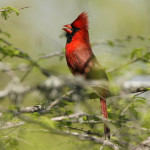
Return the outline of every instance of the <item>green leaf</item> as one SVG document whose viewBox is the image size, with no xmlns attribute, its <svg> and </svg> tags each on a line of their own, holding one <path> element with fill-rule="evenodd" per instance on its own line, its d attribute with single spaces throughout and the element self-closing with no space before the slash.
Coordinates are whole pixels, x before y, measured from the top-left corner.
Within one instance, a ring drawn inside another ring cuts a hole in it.
<svg viewBox="0 0 150 150">
<path fill-rule="evenodd" d="M 88 117 L 87 116 L 83 116 L 83 121 L 88 121 Z"/>
<path fill-rule="evenodd" d="M 131 58 L 133 59 L 137 59 L 140 58 L 138 59 L 142 58 L 142 57 L 145 53 L 146 52 L 146 48 L 137 48 L 133 50 L 131 54 Z"/>
<path fill-rule="evenodd" d="M 14 55 L 19 55 L 20 53 L 20 51 L 18 50 L 14 50 Z"/>
<path fill-rule="evenodd" d="M 1 9 L 1 13 L 2 19 L 3 17 L 6 21 L 9 17 L 9 14 L 13 13 L 11 12 L 15 12 L 15 13 L 18 17 L 19 13 L 18 9 L 11 7 L 2 7 Z"/>
<path fill-rule="evenodd" d="M 0 52 L 3 56 L 4 57 L 9 56 L 10 57 L 14 57 L 14 56 L 18 57 L 29 58 L 29 55 L 26 53 L 22 52 L 16 48 L 11 45 L 9 45 L 5 42 L 4 41 L 1 37 L 0 39 L 0 43 L 1 41 L 4 45 L 5 46 L 0 46 Z"/>
</svg>

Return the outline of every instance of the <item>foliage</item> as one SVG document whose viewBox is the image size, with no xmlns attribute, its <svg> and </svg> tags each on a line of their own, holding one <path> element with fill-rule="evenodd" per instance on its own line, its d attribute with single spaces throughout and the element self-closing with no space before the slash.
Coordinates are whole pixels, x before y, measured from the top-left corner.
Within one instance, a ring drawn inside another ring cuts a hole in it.
<svg viewBox="0 0 150 150">
<path fill-rule="evenodd" d="M 18 17 L 19 13 L 18 9 L 11 7 L 2 7 L 1 10 L 1 15 L 6 21 L 8 19 L 10 14 L 14 12 Z"/>
<path fill-rule="evenodd" d="M 129 67 L 137 63 L 142 62 L 145 66 L 150 63 L 150 52 L 148 47 L 144 45 L 143 47 L 131 49 L 129 54 L 120 56 L 128 61 L 122 66 L 117 67 L 107 71 L 109 75 L 111 82 L 116 84 L 112 86 L 112 91 L 115 90 L 114 96 L 110 97 L 108 101 L 108 105 L 109 119 L 104 119 L 99 112 L 99 101 L 98 97 L 94 92 L 87 88 L 89 86 L 89 82 L 80 77 L 73 78 L 68 76 L 55 75 L 46 70 L 44 66 L 41 66 L 39 62 L 42 59 L 49 58 L 56 56 L 60 58 L 64 57 L 64 53 L 62 51 L 42 56 L 35 60 L 31 56 L 7 41 L 4 37 L 11 38 L 10 34 L 0 30 L 0 69 L 2 73 L 10 77 L 8 83 L 0 92 L 0 99 L 3 103 L 0 107 L 0 130 L 2 131 L 0 134 L 0 145 L 1 149 L 12 149 L 16 150 L 19 149 L 19 142 L 21 141 L 27 144 L 33 144 L 24 139 L 25 131 L 33 133 L 35 129 L 38 132 L 45 132 L 49 134 L 60 135 L 68 137 L 72 136 L 80 140 L 83 144 L 82 140 L 91 142 L 95 146 L 96 144 L 106 146 L 106 149 L 134 149 L 138 148 L 139 144 L 146 140 L 150 135 L 150 131 L 149 127 L 150 123 L 149 106 L 149 98 L 141 96 L 144 93 L 149 92 L 150 88 L 147 86 L 138 87 L 133 91 L 132 86 L 126 87 L 121 86 L 123 82 L 117 83 L 116 79 L 126 72 L 133 69 Z M 94 43 L 91 45 L 104 44 L 111 47 L 116 47 L 123 44 L 127 49 L 129 43 L 133 40 L 142 40 L 140 41 L 150 40 L 146 37 L 140 36 L 132 37 L 134 36 L 128 36 L 123 38 L 112 39 L 106 40 L 102 43 Z M 29 84 L 27 81 L 29 75 L 33 74 L 33 68 L 37 68 L 40 72 L 40 76 L 44 75 L 46 79 L 43 81 L 39 81 L 34 85 Z M 17 16 L 19 13 L 17 9 L 10 7 L 1 8 L 1 14 L 4 19 L 8 19 L 10 13 L 15 12 Z M 112 136 L 110 140 L 106 141 L 103 135 L 103 124 L 105 122 L 110 127 Z M 8 60 L 15 61 L 18 57 L 21 62 L 26 63 L 25 67 L 15 67 L 12 65 L 8 66 Z M 36 98 L 36 102 L 31 106 L 26 107 L 25 102 L 29 100 L 34 101 Z M 9 106 L 4 102 L 11 102 L 11 106 Z M 137 88 L 139 92 L 131 95 L 132 92 L 136 92 Z M 25 72 L 23 76 L 17 72 Z M 148 69 L 145 69 L 145 74 L 148 73 Z"/>
</svg>

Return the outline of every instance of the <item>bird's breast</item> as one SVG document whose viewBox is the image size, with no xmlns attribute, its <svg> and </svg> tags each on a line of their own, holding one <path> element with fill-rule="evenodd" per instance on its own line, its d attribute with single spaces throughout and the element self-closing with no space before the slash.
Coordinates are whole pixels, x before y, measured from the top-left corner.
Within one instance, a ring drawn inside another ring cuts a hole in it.
<svg viewBox="0 0 150 150">
<path fill-rule="evenodd" d="M 66 58 L 68 66 L 73 74 L 84 74 L 87 69 L 87 66 L 91 60 L 91 59 L 93 55 L 92 51 L 88 50 L 80 49 L 82 50 L 76 50 L 71 52 L 67 52 L 66 50 Z"/>
</svg>

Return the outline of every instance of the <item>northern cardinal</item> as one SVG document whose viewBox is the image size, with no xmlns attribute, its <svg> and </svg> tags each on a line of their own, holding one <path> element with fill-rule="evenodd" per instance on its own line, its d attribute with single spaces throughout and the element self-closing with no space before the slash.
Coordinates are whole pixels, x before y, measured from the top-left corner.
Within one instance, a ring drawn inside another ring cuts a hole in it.
<svg viewBox="0 0 150 150">
<path fill-rule="evenodd" d="M 103 80 L 108 81 L 108 78 L 104 70 L 100 64 L 98 62 L 94 54 L 93 54 L 89 39 L 88 26 L 88 17 L 87 13 L 83 12 L 77 18 L 77 19 L 70 24 L 64 25 L 64 26 L 63 30 L 66 31 L 67 42 L 66 43 L 66 48 L 65 46 L 66 51 L 65 53 L 68 66 L 71 72 L 75 75 L 81 75 L 85 77 L 86 79 L 90 80 Z M 107 118 L 108 118 L 107 107 L 106 103 L 106 99 L 109 95 L 109 86 L 104 86 L 104 88 L 101 84 L 99 87 L 94 87 L 94 88 L 96 92 L 99 96 L 100 97 L 101 111 L 104 117 Z M 110 138 L 110 130 L 106 125 L 104 122 L 104 126 L 105 138 Z"/>
</svg>

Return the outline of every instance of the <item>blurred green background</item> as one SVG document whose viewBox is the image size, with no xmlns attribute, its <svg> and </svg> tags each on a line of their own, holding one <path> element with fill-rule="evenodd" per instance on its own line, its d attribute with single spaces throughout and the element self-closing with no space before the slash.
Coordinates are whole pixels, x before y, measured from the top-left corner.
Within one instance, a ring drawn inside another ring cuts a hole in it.
<svg viewBox="0 0 150 150">
<path fill-rule="evenodd" d="M 60 0 L 62 1 L 54 0 L 47 0 L 43 1 L 39 0 L 28 0 L 24 1 L 14 0 L 1 0 L 0 5 L 1 7 L 6 6 L 12 6 L 18 9 L 27 6 L 32 6 L 28 8 L 21 10 L 21 14 L 17 17 L 14 15 L 10 17 L 7 21 L 0 19 L 0 24 L 2 29 L 8 32 L 12 35 L 10 41 L 16 46 L 27 52 L 35 58 L 43 54 L 58 51 L 65 47 L 66 37 L 61 38 L 64 32 L 61 30 L 62 26 L 73 21 L 81 12 L 86 11 L 89 13 L 90 31 L 90 41 L 95 42 L 100 41 L 106 39 L 111 39 L 123 37 L 130 35 L 142 35 L 146 36 L 150 35 L 150 1 L 146 0 L 125 0 L 92 0 L 94 1 L 86 0 Z M 126 53 L 130 48 L 120 48 L 116 47 L 114 48 L 102 45 L 93 48 L 94 53 L 99 57 L 100 62 L 109 67 L 110 64 L 113 63 L 114 57 L 121 53 L 119 52 Z M 46 60 L 47 67 L 54 67 L 56 64 L 60 69 L 56 70 L 68 73 L 67 67 L 62 71 L 60 65 L 66 66 L 64 59 L 62 64 L 56 59 Z M 137 44 L 133 46 L 139 47 L 138 42 L 134 42 Z M 105 59 L 101 58 L 105 54 Z M 113 62 L 108 62 L 108 60 Z"/>
<path fill-rule="evenodd" d="M 63 25 L 70 23 L 82 12 L 84 11 L 88 12 L 89 16 L 90 30 L 89 28 L 90 39 L 91 43 L 114 39 L 126 37 L 130 35 L 134 37 L 140 36 L 147 37 L 150 35 L 150 0 L 43 0 L 0 0 L 0 7 L 11 6 L 18 9 L 28 6 L 31 7 L 20 10 L 20 14 L 18 17 L 13 13 L 7 21 L 0 18 L 0 28 L 11 34 L 11 38 L 7 40 L 17 47 L 28 53 L 34 59 L 38 58 L 39 56 L 53 52 L 64 50 L 66 39 L 63 30 L 61 29 Z M 95 150 L 99 148 L 99 145 L 92 145 L 89 143 L 80 141 L 71 137 L 65 137 L 57 135 L 50 135 L 50 134 L 38 131 L 32 132 L 28 130 L 22 131 L 26 135 L 23 137 L 26 141 L 19 141 L 19 149 L 24 150 L 28 149 L 45 150 L 53 149 L 58 150 L 63 149 L 67 150 L 84 149 Z M 112 46 L 105 44 L 100 44 L 93 46 L 93 50 L 99 61 L 107 69 L 114 68 L 127 62 L 128 58 L 122 57 L 130 52 L 135 48 L 142 47 L 149 44 L 149 41 L 143 41 L 136 38 L 126 46 Z M 66 74 L 71 75 L 64 59 L 60 61 L 58 57 L 47 59 L 40 61 L 41 66 L 47 69 L 54 74 Z M 27 77 L 27 79 L 23 82 L 26 84 L 35 84 L 45 80 L 45 76 L 40 76 L 38 71 L 35 69 L 33 73 Z M 2 79 L 0 89 L 2 89 L 7 83 L 7 77 L 1 74 L 0 73 Z M 133 77 L 132 72 L 138 66 L 133 66 L 136 67 L 131 71 L 121 75 L 121 79 L 126 75 L 128 79 Z M 20 63 L 20 59 L 8 59 L 9 62 L 16 66 Z M 34 104 L 32 97 L 23 105 L 30 105 Z M 143 72 L 150 71 L 144 69 L 140 63 L 138 67 L 141 66 L 140 71 Z M 15 134 L 17 134 L 16 130 Z"/>
</svg>

